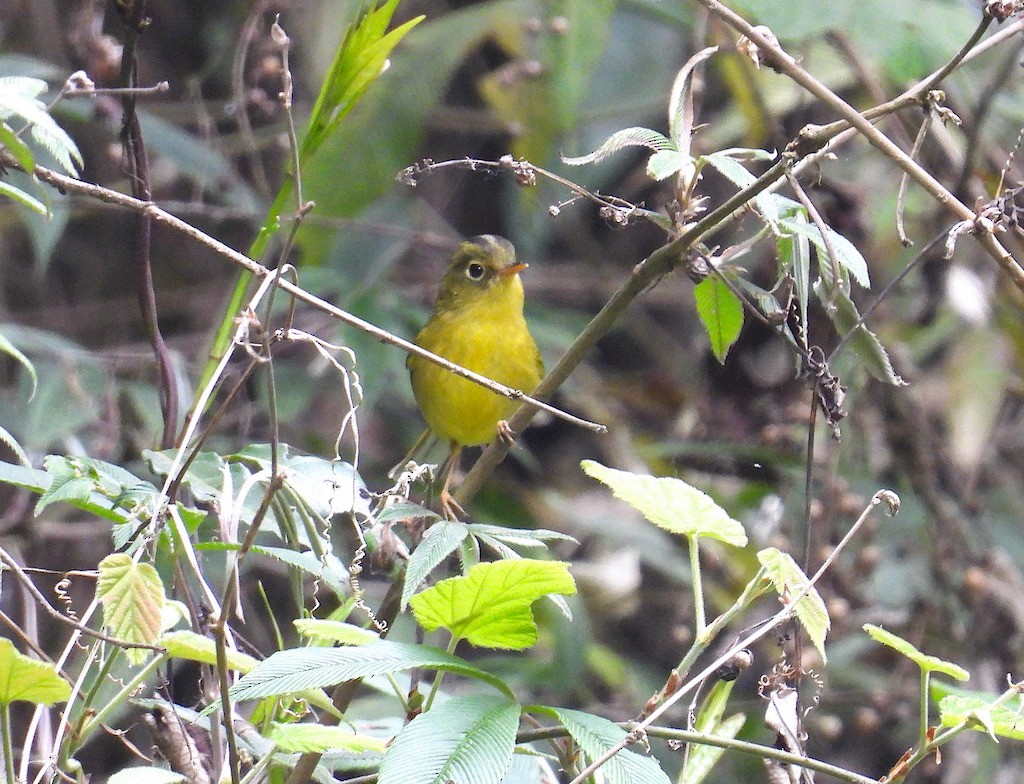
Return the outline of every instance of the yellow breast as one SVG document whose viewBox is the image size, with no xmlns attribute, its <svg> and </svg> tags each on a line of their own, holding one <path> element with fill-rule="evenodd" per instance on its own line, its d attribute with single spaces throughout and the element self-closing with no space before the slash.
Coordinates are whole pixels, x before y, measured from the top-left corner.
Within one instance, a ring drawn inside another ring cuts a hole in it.
<svg viewBox="0 0 1024 784">
<path fill-rule="evenodd" d="M 458 308 L 436 311 L 416 339 L 417 345 L 511 388 L 532 392 L 541 379 L 543 367 L 539 352 L 522 314 L 522 286 L 517 275 L 507 288 L 460 304 Z M 519 404 L 456 375 L 422 358 L 410 356 L 408 362 L 414 395 L 428 425 L 437 436 L 463 446 L 481 445 L 494 440 L 497 422 L 510 416 Z"/>
</svg>

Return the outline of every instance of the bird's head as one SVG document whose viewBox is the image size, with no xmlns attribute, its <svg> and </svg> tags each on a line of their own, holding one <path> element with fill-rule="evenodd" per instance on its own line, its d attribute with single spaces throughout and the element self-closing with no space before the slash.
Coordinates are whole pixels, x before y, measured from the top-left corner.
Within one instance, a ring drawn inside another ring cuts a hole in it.
<svg viewBox="0 0 1024 784">
<path fill-rule="evenodd" d="M 517 261 L 514 246 L 505 238 L 494 235 L 480 235 L 460 244 L 442 279 L 438 301 L 439 307 L 461 307 L 484 300 L 498 302 L 504 300 L 522 307 L 522 284 L 518 274 L 529 265 Z"/>
</svg>

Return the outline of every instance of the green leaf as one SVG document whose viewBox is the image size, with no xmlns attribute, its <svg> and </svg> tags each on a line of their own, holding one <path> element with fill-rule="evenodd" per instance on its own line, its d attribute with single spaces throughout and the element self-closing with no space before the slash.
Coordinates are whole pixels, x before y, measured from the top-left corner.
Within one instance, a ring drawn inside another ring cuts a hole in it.
<svg viewBox="0 0 1024 784">
<path fill-rule="evenodd" d="M 828 287 L 821 278 L 813 287 L 838 333 L 842 336 L 853 330 L 849 342 L 850 346 L 872 377 L 884 383 L 896 386 L 903 386 L 907 383 L 895 371 L 885 349 L 875 334 L 870 331 L 864 323 L 860 321 L 860 315 L 855 304 L 843 287 L 836 288 Z"/>
<path fill-rule="evenodd" d="M 590 761 L 600 757 L 627 736 L 626 731 L 607 719 L 580 711 L 553 707 L 546 707 L 539 710 L 555 716 L 563 725 Z M 669 780 L 656 760 L 626 748 L 619 752 L 600 768 L 606 784 L 668 784 Z"/>
<path fill-rule="evenodd" d="M 873 639 L 882 644 L 892 648 L 913 661 L 923 670 L 927 672 L 939 672 L 959 681 L 967 681 L 970 676 L 969 672 L 955 664 L 930 655 L 924 654 L 912 644 L 904 639 L 878 626 L 866 624 L 862 627 Z"/>
<path fill-rule="evenodd" d="M 775 548 L 767 548 L 758 552 L 758 561 L 765 567 L 768 579 L 786 604 L 808 584 L 809 580 L 790 555 L 782 552 Z M 821 656 L 823 664 L 827 661 L 824 646 L 826 636 L 830 628 L 830 621 L 827 610 L 816 588 L 812 587 L 796 604 L 795 614 Z"/>
<path fill-rule="evenodd" d="M 465 523 L 440 520 L 429 528 L 411 555 L 406 569 L 402 594 L 401 607 L 404 609 L 419 586 L 433 570 L 458 548 L 469 534 Z"/>
<path fill-rule="evenodd" d="M 562 162 L 568 165 L 575 166 L 601 162 L 620 150 L 630 147 L 642 146 L 656 152 L 661 151 L 677 151 L 675 144 L 668 138 L 659 132 L 643 127 L 629 127 L 613 133 L 599 148 L 588 154 L 576 157 L 570 157 L 562 156 Z"/>
<path fill-rule="evenodd" d="M 742 714 L 735 714 L 728 719 L 723 721 L 724 712 L 736 681 L 718 681 L 704 699 L 698 711 L 694 727 L 697 732 L 717 737 L 734 738 L 745 722 L 746 717 Z M 679 784 L 702 784 L 724 753 L 725 749 L 695 742 L 690 748 L 686 763 L 679 780 Z"/>
<path fill-rule="evenodd" d="M 434 669 L 460 674 L 480 680 L 511 696 L 511 692 L 501 680 L 469 664 L 460 658 L 432 647 L 381 640 L 366 645 L 340 648 L 301 648 L 276 652 L 243 677 L 230 690 L 231 698 L 240 701 L 299 693 L 311 689 L 322 688 L 365 677 L 391 674 L 415 668 Z"/>
<path fill-rule="evenodd" d="M 518 703 L 500 697 L 485 695 L 454 697 L 418 716 L 400 732 L 391 745 L 381 765 L 378 784 L 447 784 L 452 781 L 476 784 L 500 784 L 512 760 L 521 709 Z"/>
<path fill-rule="evenodd" d="M 609 468 L 591 460 L 583 460 L 581 465 L 585 473 L 609 486 L 616 497 L 636 508 L 651 522 L 668 531 L 690 537 L 707 537 L 738 547 L 746 546 L 748 540 L 741 523 L 731 517 L 705 493 L 677 478 L 642 475 Z"/>
<path fill-rule="evenodd" d="M 169 657 L 194 661 L 217 667 L 216 643 L 212 639 L 188 630 L 181 630 L 165 634 L 156 643 L 165 648 Z M 244 674 L 253 670 L 260 662 L 253 657 L 229 647 L 226 651 L 227 668 Z"/>
<path fill-rule="evenodd" d="M 991 736 L 998 736 L 1016 740 L 1024 740 L 1024 704 L 1018 696 L 994 705 L 999 696 L 981 692 L 970 692 L 935 681 L 931 690 L 931 696 L 938 702 L 940 714 L 940 725 L 947 727 L 956 726 L 966 721 L 971 729 L 985 732 Z M 941 690 L 952 691 L 953 693 L 937 698 L 937 693 Z"/>
<path fill-rule="evenodd" d="M 811 291 L 810 276 L 810 243 L 806 236 L 799 234 L 781 234 L 776 236 L 776 250 L 782 270 L 792 276 L 800 314 L 800 332 L 798 338 L 806 350 L 807 342 L 809 296 Z"/>
<path fill-rule="evenodd" d="M 24 449 L 11 433 L 4 428 L 0 426 L 0 441 L 7 445 L 9 449 L 14 452 L 19 461 L 26 467 L 31 468 L 31 463 Z"/>
<path fill-rule="evenodd" d="M 25 172 L 31 173 L 34 169 L 35 163 L 34 157 L 29 147 L 17 136 L 12 128 L 5 122 L 0 122 L 0 145 L 10 153 Z"/>
<path fill-rule="evenodd" d="M 332 642 L 344 645 L 363 645 L 379 639 L 379 634 L 371 630 L 341 621 L 324 619 L 304 618 L 294 620 L 293 624 L 299 633 L 308 638 L 321 642 Z"/>
<path fill-rule="evenodd" d="M 0 195 L 6 196 L 27 209 L 42 216 L 49 216 L 49 210 L 46 205 L 21 189 L 14 186 L 4 180 L 0 180 Z"/>
<path fill-rule="evenodd" d="M 274 722 L 265 736 L 280 750 L 285 752 L 314 753 L 322 753 L 333 750 L 343 750 L 355 753 L 360 753 L 368 751 L 383 754 L 388 749 L 386 740 L 356 733 L 347 727 L 304 723 L 278 723 Z"/>
<path fill-rule="evenodd" d="M 38 493 L 44 493 L 52 486 L 53 477 L 45 471 L 0 461 L 0 482 L 23 488 Z M 114 509 L 111 502 L 97 493 L 92 493 L 87 500 L 71 502 L 78 508 L 84 510 L 115 523 L 124 523 L 128 517 L 122 510 Z"/>
<path fill-rule="evenodd" d="M 853 243 L 831 228 L 826 226 L 831 245 L 836 254 L 835 262 L 847 270 L 864 288 L 870 288 L 870 279 L 867 262 Z M 817 225 L 804 221 L 785 218 L 778 222 L 779 228 L 786 232 L 806 237 L 818 250 L 819 267 L 830 265 L 827 245 Z"/>
<path fill-rule="evenodd" d="M 740 160 L 767 161 L 776 158 L 775 153 L 757 149 L 745 148 L 730 148 L 699 157 L 697 161 L 698 168 L 702 168 L 705 164 L 709 164 L 741 190 L 750 186 L 756 181 L 757 177 L 742 164 Z M 762 192 L 755 197 L 754 204 L 762 218 L 769 224 L 774 226 L 778 218 L 778 207 L 773 194 Z"/>
<path fill-rule="evenodd" d="M 477 564 L 465 576 L 447 579 L 412 597 L 410 604 L 418 622 L 429 632 L 444 626 L 457 639 L 464 639 L 480 647 L 520 650 L 531 646 L 537 641 L 537 628 L 530 605 L 546 594 L 573 595 L 576 591 L 575 583 L 568 571 L 568 564 L 562 562 L 521 559 Z"/>
<path fill-rule="evenodd" d="M 683 178 L 688 184 L 691 180 L 695 171 L 694 160 L 689 154 L 677 151 L 662 151 L 655 153 L 649 158 L 646 169 L 648 176 L 657 181 L 661 181 L 669 177 L 685 171 Z"/>
<path fill-rule="evenodd" d="M 719 362 L 724 364 L 727 353 L 738 338 L 743 324 L 743 307 L 741 302 L 718 275 L 711 274 L 698 284 L 694 290 L 697 310 L 710 338 L 712 350 Z"/>
<path fill-rule="evenodd" d="M 41 705 L 50 705 L 68 700 L 70 694 L 70 684 L 61 677 L 54 666 L 45 662 L 33 659 L 18 652 L 11 641 L 5 638 L 0 638 L 0 704 L 5 708 L 15 701 L 25 701 Z"/>
<path fill-rule="evenodd" d="M 486 536 L 510 546 L 526 548 L 535 547 L 546 547 L 549 542 L 560 541 L 578 543 L 574 537 L 563 533 L 546 529 L 515 528 L 479 523 L 470 523 L 467 527 L 470 533 L 476 536 Z"/>
<path fill-rule="evenodd" d="M 158 573 L 151 564 L 134 564 L 131 557 L 122 553 L 115 553 L 103 559 L 98 565 L 99 575 L 96 591 L 97 599 L 103 604 L 105 625 L 116 638 L 126 641 L 149 644 L 155 644 L 161 632 L 162 623 L 161 614 L 165 599 L 164 589 Z M 137 665 L 143 662 L 152 653 L 144 649 L 129 648 L 124 651 L 130 662 Z"/>
</svg>

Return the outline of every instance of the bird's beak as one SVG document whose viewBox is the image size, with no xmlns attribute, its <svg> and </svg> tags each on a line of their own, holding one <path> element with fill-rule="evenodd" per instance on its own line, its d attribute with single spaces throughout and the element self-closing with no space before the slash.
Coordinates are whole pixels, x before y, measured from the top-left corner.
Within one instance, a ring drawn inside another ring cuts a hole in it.
<svg viewBox="0 0 1024 784">
<path fill-rule="evenodd" d="M 526 269 L 529 265 L 523 262 L 519 262 L 502 268 L 496 273 L 500 277 L 510 277 Z"/>
</svg>

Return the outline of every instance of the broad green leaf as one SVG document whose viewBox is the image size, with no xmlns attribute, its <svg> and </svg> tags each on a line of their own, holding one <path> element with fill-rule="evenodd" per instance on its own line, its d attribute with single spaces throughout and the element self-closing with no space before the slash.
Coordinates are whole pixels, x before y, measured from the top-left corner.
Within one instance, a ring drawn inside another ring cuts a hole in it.
<svg viewBox="0 0 1024 784">
<path fill-rule="evenodd" d="M 164 647 L 170 657 L 194 661 L 217 667 L 216 643 L 213 639 L 203 636 L 189 630 L 181 630 L 165 634 L 157 641 L 160 646 Z M 260 663 L 254 657 L 228 647 L 226 654 L 228 668 L 244 674 L 253 670 Z"/>
<path fill-rule="evenodd" d="M 178 784 L 186 782 L 186 777 L 173 771 L 157 767 L 139 767 L 135 766 L 123 769 L 107 778 L 108 784 Z"/>
<path fill-rule="evenodd" d="M 104 623 L 113 636 L 125 641 L 150 644 L 155 644 L 160 635 L 162 622 L 161 613 L 165 599 L 164 589 L 158 573 L 151 564 L 134 564 L 131 557 L 122 553 L 115 553 L 103 559 L 98 566 L 99 574 L 96 591 L 97 599 L 102 603 L 104 611 Z M 137 665 L 143 662 L 152 653 L 144 649 L 128 648 L 124 651 L 130 662 Z"/>
<path fill-rule="evenodd" d="M 862 627 L 873 639 L 882 644 L 892 648 L 913 661 L 923 670 L 927 672 L 939 672 L 959 681 L 967 681 L 970 676 L 969 672 L 955 664 L 930 655 L 924 654 L 912 644 L 904 639 L 878 626 L 866 624 Z"/>
<path fill-rule="evenodd" d="M 521 709 L 517 703 L 501 697 L 486 695 L 472 695 L 452 698 L 418 716 L 399 733 L 389 748 L 381 766 L 378 784 L 448 784 L 452 782 L 479 784 L 500 784 L 512 760 Z"/>
<path fill-rule="evenodd" d="M 646 171 L 649 177 L 657 181 L 661 181 L 677 174 L 681 174 L 682 179 L 687 183 L 691 182 L 695 171 L 694 159 L 687 153 L 675 151 L 661 151 L 653 154 L 648 160 Z"/>
<path fill-rule="evenodd" d="M 230 691 L 232 698 L 240 701 L 299 693 L 310 689 L 323 688 L 347 681 L 377 675 L 387 675 L 416 668 L 441 670 L 460 674 L 480 680 L 511 696 L 509 689 L 501 680 L 469 664 L 460 658 L 432 647 L 381 640 L 361 646 L 334 648 L 307 648 L 291 649 L 275 653 L 242 678 Z"/>
<path fill-rule="evenodd" d="M 345 726 L 327 726 L 310 723 L 273 723 L 266 736 L 280 750 L 286 752 L 305 752 L 321 753 L 337 749 L 358 753 L 368 751 L 384 754 L 387 748 L 387 741 L 383 739 L 357 733 Z"/>
<path fill-rule="evenodd" d="M 676 147 L 669 138 L 658 132 L 644 127 L 629 127 L 613 133 L 599 148 L 588 154 L 582 156 L 570 157 L 562 156 L 562 162 L 568 165 L 575 166 L 601 162 L 620 150 L 630 147 L 642 146 L 656 152 L 661 151 L 676 151 Z"/>
<path fill-rule="evenodd" d="M 626 737 L 626 731 L 607 719 L 580 711 L 553 707 L 539 709 L 554 716 L 563 724 L 574 740 L 590 761 L 602 756 L 606 751 Z M 655 759 L 627 748 L 619 752 L 600 768 L 606 784 L 668 784 L 669 780 Z"/>
<path fill-rule="evenodd" d="M 713 352 L 720 363 L 724 363 L 729 350 L 739 337 L 744 317 L 742 303 L 718 275 L 711 274 L 698 284 L 694 290 L 697 311 L 708 334 Z"/>
<path fill-rule="evenodd" d="M 5 708 L 15 701 L 25 701 L 41 705 L 50 705 L 68 700 L 70 694 L 70 684 L 62 678 L 51 664 L 28 657 L 18 652 L 11 641 L 5 638 L 0 638 L 0 705 Z"/>
<path fill-rule="evenodd" d="M 872 377 L 884 383 L 903 387 L 906 383 L 895 371 L 885 349 L 875 334 L 870 331 L 864 323 L 860 322 L 860 315 L 854 302 L 841 286 L 837 291 L 828 286 L 820 279 L 814 286 L 814 291 L 823 305 L 838 334 L 842 336 L 853 330 L 849 345 Z"/>
<path fill-rule="evenodd" d="M 429 632 L 444 627 L 457 639 L 464 639 L 480 647 L 520 650 L 531 646 L 537 641 L 537 629 L 531 606 L 538 599 L 548 594 L 573 595 L 576 591 L 575 583 L 568 571 L 568 564 L 562 562 L 521 559 L 477 564 L 465 576 L 447 579 L 412 597 L 410 604 L 418 622 Z"/>
<path fill-rule="evenodd" d="M 346 566 L 332 553 L 327 553 L 320 559 L 312 550 L 299 551 L 284 547 L 276 547 L 253 545 L 250 549 L 250 553 L 268 557 L 303 571 L 325 584 L 340 597 L 346 597 L 350 592 L 348 585 L 349 574 Z M 217 552 L 235 552 L 241 547 L 238 543 L 202 542 L 195 545 L 196 551 Z"/>
<path fill-rule="evenodd" d="M 459 547 L 468 535 L 468 529 L 465 523 L 439 520 L 429 528 L 410 556 L 405 573 L 401 604 L 403 610 L 415 592 L 428 575 Z"/>
<path fill-rule="evenodd" d="M 1024 704 L 1018 697 L 997 705 L 992 704 L 998 699 L 998 695 L 956 689 L 955 693 L 947 695 L 938 699 L 941 726 L 952 727 L 968 720 L 970 729 L 983 731 L 992 736 L 998 736 L 1018 740 L 1024 740 Z M 936 699 L 936 689 L 932 688 L 932 698 Z"/>
<path fill-rule="evenodd" d="M 808 579 L 790 555 L 775 548 L 767 548 L 758 552 L 758 561 L 765 567 L 768 579 L 786 604 L 809 583 Z M 823 601 L 815 588 L 811 587 L 795 606 L 795 614 L 821 656 L 823 664 L 827 661 L 824 646 L 826 636 L 830 628 L 830 621 L 827 610 Z"/>
<path fill-rule="evenodd" d="M 293 624 L 299 633 L 308 638 L 322 642 L 333 642 L 343 645 L 363 645 L 379 639 L 379 633 L 341 621 L 324 619 L 304 618 L 294 620 Z"/>
<path fill-rule="evenodd" d="M 38 493 L 43 493 L 52 486 L 53 477 L 45 471 L 0 461 L 0 482 L 6 483 Z M 123 510 L 112 508 L 112 502 L 96 493 L 91 493 L 87 500 L 71 502 L 78 508 L 84 510 L 115 523 L 123 523 L 127 519 Z"/>
<path fill-rule="evenodd" d="M 609 486 L 616 497 L 636 508 L 651 522 L 668 531 L 690 537 L 707 537 L 738 547 L 747 545 L 747 537 L 741 523 L 732 518 L 705 493 L 677 478 L 642 475 L 610 468 L 591 460 L 583 460 L 581 466 L 587 474 Z"/>
</svg>

